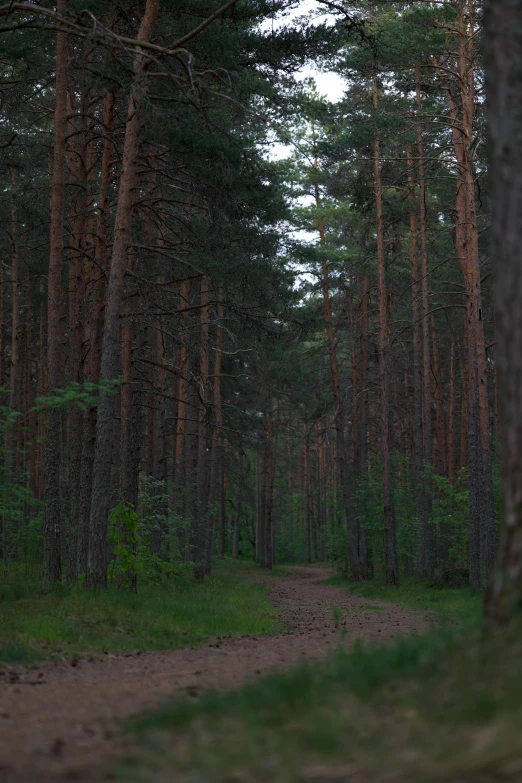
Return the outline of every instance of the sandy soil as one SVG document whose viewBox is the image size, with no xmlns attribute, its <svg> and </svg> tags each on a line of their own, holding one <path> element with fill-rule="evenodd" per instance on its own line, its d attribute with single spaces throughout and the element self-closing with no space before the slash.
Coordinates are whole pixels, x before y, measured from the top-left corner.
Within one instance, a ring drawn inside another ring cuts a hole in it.
<svg viewBox="0 0 522 783">
<path fill-rule="evenodd" d="M 169 696 L 181 692 L 193 697 L 207 687 L 231 688 L 253 679 L 268 671 L 288 668 L 303 659 L 321 659 L 339 644 L 339 632 L 334 626 L 334 606 L 342 610 L 340 623 L 345 631 L 344 645 L 351 645 L 357 639 L 367 642 L 386 640 L 396 635 L 426 631 L 430 621 L 426 613 L 352 595 L 339 588 L 320 584 L 330 575 L 326 569 L 312 566 L 291 569 L 291 576 L 257 578 L 269 582 L 273 602 L 281 611 L 287 631 L 272 637 L 219 638 L 204 647 L 180 650 L 95 656 L 88 659 L 46 664 L 34 669 L 7 668 L 0 672 L 0 783 L 28 783 L 78 781 L 85 783 L 107 780 L 112 759 L 125 752 L 127 740 L 118 735 L 118 725 L 121 720 L 153 707 Z"/>
</svg>

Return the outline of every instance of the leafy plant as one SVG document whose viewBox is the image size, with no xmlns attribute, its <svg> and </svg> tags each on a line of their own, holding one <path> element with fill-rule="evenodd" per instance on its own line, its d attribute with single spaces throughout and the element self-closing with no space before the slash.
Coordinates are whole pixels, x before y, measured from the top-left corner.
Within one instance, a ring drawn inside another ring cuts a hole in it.
<svg viewBox="0 0 522 783">
<path fill-rule="evenodd" d="M 184 578 L 192 573 L 192 564 L 183 562 L 171 562 L 151 553 L 148 541 L 150 530 L 148 520 L 141 519 L 131 503 L 122 500 L 111 511 L 109 517 L 109 541 L 111 545 L 113 558 L 109 567 L 109 579 L 112 585 L 129 589 L 136 589 L 138 584 L 161 584 L 176 578 Z"/>
</svg>

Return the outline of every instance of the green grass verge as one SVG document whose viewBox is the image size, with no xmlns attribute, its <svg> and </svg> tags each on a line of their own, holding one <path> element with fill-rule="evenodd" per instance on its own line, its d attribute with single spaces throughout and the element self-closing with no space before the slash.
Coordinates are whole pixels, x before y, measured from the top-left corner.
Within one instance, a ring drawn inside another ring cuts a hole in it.
<svg viewBox="0 0 522 783">
<path fill-rule="evenodd" d="M 389 587 L 373 582 L 365 582 L 353 583 L 336 576 L 326 581 L 325 584 L 333 585 L 365 598 L 400 603 L 412 609 L 421 609 L 435 613 L 442 622 L 460 627 L 467 626 L 475 624 L 482 614 L 482 606 L 483 600 L 481 595 L 473 594 L 469 588 L 447 589 L 437 589 L 426 586 L 426 583 L 412 578 L 404 578 L 398 587 Z"/>
<path fill-rule="evenodd" d="M 166 649 L 197 645 L 210 638 L 222 636 L 271 634 L 281 629 L 275 610 L 269 599 L 267 585 L 251 583 L 243 577 L 248 573 L 256 573 L 252 567 L 227 561 L 217 565 L 213 575 L 202 585 L 180 580 L 166 587 L 144 587 L 135 593 L 114 589 L 93 593 L 83 588 L 60 585 L 44 592 L 38 582 L 18 577 L 5 580 L 0 586 L 0 664 L 27 663 L 55 655 L 73 656 L 94 653 L 140 649 Z"/>
<path fill-rule="evenodd" d="M 228 693 L 207 693 L 198 701 L 173 703 L 132 723 L 131 730 L 137 733 L 140 749 L 120 771 L 121 779 L 153 782 L 158 780 L 291 783 L 295 781 L 358 781 L 414 783 L 520 781 L 522 774 L 522 627 L 498 637 L 485 639 L 479 628 L 463 634 L 445 628 L 422 637 L 404 638 L 377 648 L 358 647 L 351 653 L 338 653 L 324 664 L 300 667 L 288 674 L 268 676 L 248 687 Z"/>
</svg>

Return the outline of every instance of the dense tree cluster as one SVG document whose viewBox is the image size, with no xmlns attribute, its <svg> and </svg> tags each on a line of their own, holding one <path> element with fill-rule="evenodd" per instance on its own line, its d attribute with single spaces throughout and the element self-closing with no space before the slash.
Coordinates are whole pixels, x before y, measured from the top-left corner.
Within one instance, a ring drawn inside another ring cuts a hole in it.
<svg viewBox="0 0 522 783">
<path fill-rule="evenodd" d="M 92 2 L 60 1 L 0 5 L 1 61 L 0 172 L 0 384 L 3 388 L 2 555 L 5 563 L 42 558 L 44 582 L 85 579 L 91 587 L 165 577 L 187 567 L 202 581 L 214 553 L 253 556 L 270 569 L 274 561 L 333 559 L 355 580 L 381 574 L 392 585 L 403 574 L 435 580 L 468 579 L 475 590 L 484 588 L 494 562 L 498 520 L 496 357 L 487 241 L 489 194 L 486 173 L 480 2 L 473 0 L 398 2 L 351 0 L 319 3 L 330 15 L 329 23 L 266 24 L 294 4 L 284 0 Z M 343 76 L 347 88 L 341 102 L 331 103 L 293 76 L 310 58 Z M 267 152 L 274 137 L 292 146 L 288 158 L 275 162 Z"/>
</svg>

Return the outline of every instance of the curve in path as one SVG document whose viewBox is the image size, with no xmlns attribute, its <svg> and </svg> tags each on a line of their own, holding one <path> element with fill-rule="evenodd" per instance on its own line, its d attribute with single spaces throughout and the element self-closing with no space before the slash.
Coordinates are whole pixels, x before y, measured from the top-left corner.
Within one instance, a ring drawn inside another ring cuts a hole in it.
<svg viewBox="0 0 522 783">
<path fill-rule="evenodd" d="M 218 639 L 204 647 L 180 650 L 98 656 L 72 663 L 47 664 L 37 669 L 19 671 L 5 670 L 0 678 L 0 783 L 34 783 L 38 781 L 102 781 L 103 771 L 112 756 L 122 752 L 122 739 L 110 739 L 110 732 L 121 720 L 153 707 L 167 697 L 177 693 L 196 695 L 203 689 L 236 687 L 268 671 L 289 668 L 303 659 L 322 659 L 339 644 L 338 624 L 344 629 L 344 645 L 350 645 L 357 639 L 367 642 L 383 641 L 394 636 L 425 631 L 430 626 L 427 614 L 390 603 L 362 598 L 339 588 L 321 584 L 331 574 L 324 568 L 311 566 L 290 569 L 289 577 L 260 576 L 255 579 L 269 584 L 273 602 L 280 610 L 288 630 L 275 636 Z"/>
</svg>

